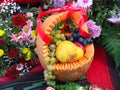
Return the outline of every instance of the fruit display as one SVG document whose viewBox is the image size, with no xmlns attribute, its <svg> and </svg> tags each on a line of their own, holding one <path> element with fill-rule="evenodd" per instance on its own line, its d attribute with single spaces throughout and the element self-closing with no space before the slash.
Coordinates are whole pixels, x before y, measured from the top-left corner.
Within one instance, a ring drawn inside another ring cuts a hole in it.
<svg viewBox="0 0 120 90">
<path fill-rule="evenodd" d="M 53 10 L 54 11 L 51 15 L 51 11 L 43 12 L 43 13 L 38 15 L 37 26 L 37 32 L 36 51 L 37 53 L 41 64 L 45 70 L 44 71 L 44 76 L 46 81 L 48 82 L 48 81 L 57 79 L 61 81 L 73 81 L 78 79 L 84 75 L 88 69 L 93 59 L 94 55 L 94 47 L 92 39 L 90 36 L 90 33 L 87 28 L 86 23 L 82 23 L 84 24 L 80 25 L 80 20 L 83 19 L 83 16 L 79 10 L 75 11 L 74 10 L 69 12 L 69 10 L 65 10 L 60 12 L 56 12 Z M 42 23 L 41 21 L 41 17 L 48 14 L 50 14 Z M 79 30 L 82 29 L 82 32 Z M 69 14 L 70 12 L 70 16 Z"/>
</svg>

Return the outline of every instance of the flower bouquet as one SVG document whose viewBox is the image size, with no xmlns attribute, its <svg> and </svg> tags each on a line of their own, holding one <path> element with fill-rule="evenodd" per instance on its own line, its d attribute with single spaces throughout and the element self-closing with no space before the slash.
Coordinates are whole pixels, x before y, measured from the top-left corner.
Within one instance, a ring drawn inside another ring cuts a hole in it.
<svg viewBox="0 0 120 90">
<path fill-rule="evenodd" d="M 11 2 L 5 2 L 1 4 L 0 13 L 0 77 L 3 76 L 9 76 L 13 78 L 17 78 L 24 75 L 25 73 L 30 71 L 31 69 L 37 65 L 39 65 L 38 58 L 35 52 L 36 33 L 36 23 L 35 25 L 36 20 L 36 16 L 39 11 L 36 7 L 30 8 L 25 7 L 23 8 L 19 5 L 15 3 Z"/>
</svg>

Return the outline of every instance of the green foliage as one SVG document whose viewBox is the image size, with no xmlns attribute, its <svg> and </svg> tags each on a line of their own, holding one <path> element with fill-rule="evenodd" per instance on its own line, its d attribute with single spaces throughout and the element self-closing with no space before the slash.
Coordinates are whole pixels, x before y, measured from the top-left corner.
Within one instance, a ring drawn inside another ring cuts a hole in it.
<svg viewBox="0 0 120 90">
<path fill-rule="evenodd" d="M 101 45 L 103 45 L 105 49 L 109 54 L 110 55 L 114 58 L 116 65 L 116 69 L 119 68 L 120 64 L 120 49 L 119 51 L 120 45 L 120 41 L 119 30 L 118 30 L 113 26 L 115 28 L 109 28 L 109 29 L 105 31 L 104 30 L 102 35 L 101 38 Z"/>
<path fill-rule="evenodd" d="M 55 90 L 80 90 L 78 89 L 83 90 L 89 90 L 89 86 L 84 86 L 84 87 L 74 82 L 67 82 L 64 84 L 60 84 L 59 86 L 59 84 L 55 86 Z"/>
<path fill-rule="evenodd" d="M 120 49 L 119 51 L 120 43 L 120 26 L 109 22 L 107 19 L 113 17 L 111 16 L 115 16 L 118 12 L 119 13 L 120 10 L 119 5 L 120 7 L 120 2 L 116 0 L 94 0 L 92 7 L 92 9 L 88 11 L 89 17 L 91 19 L 95 21 L 96 21 L 97 24 L 101 26 L 102 30 L 101 36 L 100 37 L 96 39 L 96 43 L 102 45 L 105 49 L 109 55 L 110 55 L 114 58 L 116 66 L 116 69 L 120 67 Z"/>
</svg>

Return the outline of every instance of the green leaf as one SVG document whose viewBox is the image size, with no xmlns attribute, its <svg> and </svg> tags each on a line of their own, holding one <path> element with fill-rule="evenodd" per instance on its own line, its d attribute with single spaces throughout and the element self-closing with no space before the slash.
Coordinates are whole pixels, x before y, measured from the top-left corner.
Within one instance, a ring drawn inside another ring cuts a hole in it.
<svg viewBox="0 0 120 90">
<path fill-rule="evenodd" d="M 120 45 L 120 39 L 115 37 L 114 38 L 112 37 L 106 37 L 102 40 L 102 44 L 108 53 L 110 55 L 114 58 L 116 67 L 116 69 L 120 67 L 120 49 L 119 51 Z"/>
</svg>

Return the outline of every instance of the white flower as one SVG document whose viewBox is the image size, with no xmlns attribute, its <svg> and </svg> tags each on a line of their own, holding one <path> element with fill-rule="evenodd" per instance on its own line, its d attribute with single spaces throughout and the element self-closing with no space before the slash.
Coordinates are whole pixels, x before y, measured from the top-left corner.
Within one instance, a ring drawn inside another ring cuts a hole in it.
<svg viewBox="0 0 120 90">
<path fill-rule="evenodd" d="M 8 9 L 8 6 L 5 6 L 5 9 Z"/>
<path fill-rule="evenodd" d="M 26 13 L 27 17 L 33 17 L 33 13 L 32 12 L 28 12 Z"/>
<path fill-rule="evenodd" d="M 13 14 L 13 10 L 10 10 L 10 13 Z"/>
<path fill-rule="evenodd" d="M 17 10 L 20 10 L 21 7 L 19 6 L 18 5 Z"/>
</svg>

